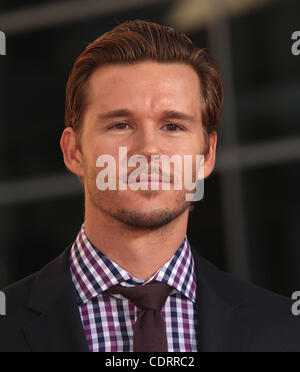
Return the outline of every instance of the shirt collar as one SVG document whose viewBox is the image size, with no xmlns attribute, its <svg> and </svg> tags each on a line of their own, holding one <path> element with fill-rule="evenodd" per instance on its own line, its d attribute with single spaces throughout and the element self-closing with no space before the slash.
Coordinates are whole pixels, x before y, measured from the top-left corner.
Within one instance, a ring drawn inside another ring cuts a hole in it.
<svg viewBox="0 0 300 372">
<path fill-rule="evenodd" d="M 178 293 L 178 292 L 194 302 L 196 299 L 196 286 L 194 262 L 189 242 L 186 235 L 184 240 L 173 256 L 150 278 L 146 281 L 138 279 L 134 277 L 116 263 L 106 256 L 90 242 L 85 234 L 84 222 L 70 251 L 70 269 L 73 283 L 76 289 L 79 303 L 85 303 L 97 296 L 116 284 L 123 283 L 127 286 L 132 286 L 145 284 L 154 280 L 164 282 L 175 289 L 169 294 Z"/>
</svg>

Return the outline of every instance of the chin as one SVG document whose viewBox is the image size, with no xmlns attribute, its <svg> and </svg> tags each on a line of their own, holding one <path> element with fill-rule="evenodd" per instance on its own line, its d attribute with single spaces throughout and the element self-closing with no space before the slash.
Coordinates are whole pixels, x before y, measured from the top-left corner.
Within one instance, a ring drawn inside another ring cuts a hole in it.
<svg viewBox="0 0 300 372">
<path fill-rule="evenodd" d="M 132 202 L 136 201 L 147 202 L 147 200 L 152 201 L 160 200 L 161 201 L 169 201 L 175 203 L 178 198 L 178 195 L 174 193 L 170 193 L 170 191 L 169 190 L 165 191 L 159 190 L 136 190 L 138 191 L 135 191 L 127 192 L 126 196 L 124 193 L 124 197 L 128 200 L 131 200 Z"/>
</svg>

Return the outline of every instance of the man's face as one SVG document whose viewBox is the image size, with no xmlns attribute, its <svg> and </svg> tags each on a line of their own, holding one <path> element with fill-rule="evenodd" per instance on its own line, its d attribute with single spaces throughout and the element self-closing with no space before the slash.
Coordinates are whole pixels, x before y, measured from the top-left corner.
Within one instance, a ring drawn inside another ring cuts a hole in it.
<svg viewBox="0 0 300 372">
<path fill-rule="evenodd" d="M 155 190 L 133 190 L 129 187 L 125 190 L 109 190 L 101 191 L 97 188 L 96 179 L 99 172 L 107 166 L 102 168 L 96 167 L 96 160 L 101 155 L 108 154 L 113 156 L 116 161 L 116 174 L 119 175 L 119 147 L 126 147 L 128 160 L 132 155 L 143 155 L 148 161 L 148 174 L 151 174 L 150 164 L 152 155 L 180 155 L 183 164 L 183 155 L 193 155 L 194 172 L 192 177 L 195 182 L 195 155 L 203 154 L 206 146 L 201 119 L 201 90 L 198 76 L 192 67 L 182 63 L 165 64 L 149 61 L 145 61 L 132 65 L 109 65 L 96 69 L 89 79 L 87 105 L 83 120 L 83 128 L 80 140 L 82 156 L 82 172 L 84 179 L 86 201 L 99 211 L 135 228 L 156 228 L 164 225 L 178 217 L 183 213 L 188 213 L 189 203 L 185 199 L 185 195 L 188 191 L 184 187 L 180 190 L 174 190 L 174 168 L 171 163 L 170 179 L 171 183 L 170 190 Z M 191 117 L 193 119 L 176 118 L 171 115 L 165 116 L 166 111 L 178 111 Z M 122 114 L 115 117 L 104 117 L 107 112 L 125 109 L 131 114 Z M 128 167 L 127 176 L 140 165 L 133 168 Z"/>
</svg>

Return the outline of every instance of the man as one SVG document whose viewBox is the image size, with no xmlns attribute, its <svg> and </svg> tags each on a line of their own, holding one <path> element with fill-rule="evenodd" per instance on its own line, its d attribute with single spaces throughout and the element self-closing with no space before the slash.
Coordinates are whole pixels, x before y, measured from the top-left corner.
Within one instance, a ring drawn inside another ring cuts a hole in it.
<svg viewBox="0 0 300 372">
<path fill-rule="evenodd" d="M 221 79 L 209 55 L 203 50 L 198 48 L 185 36 L 168 27 L 146 21 L 136 20 L 123 23 L 90 44 L 76 61 L 68 81 L 66 99 L 66 127 L 60 140 L 66 167 L 83 182 L 85 197 L 85 216 L 83 225 L 74 243 L 65 250 L 62 255 L 35 274 L 5 289 L 7 301 L 7 315 L 0 318 L 0 351 L 291 351 L 300 350 L 299 320 L 292 315 L 290 300 L 234 278 L 204 260 L 189 243 L 186 234 L 191 201 L 186 199 L 187 187 L 175 188 L 176 172 L 175 165 L 168 171 L 159 167 L 158 173 L 146 167 L 157 156 L 164 155 L 182 160 L 187 155 L 194 157 L 190 169 L 199 181 L 209 176 L 214 168 L 217 138 L 216 130 L 221 111 L 223 96 Z M 124 170 L 120 165 L 120 148 L 125 148 L 127 157 L 137 155 L 141 160 L 142 170 L 136 178 L 130 178 L 136 166 Z M 118 188 L 100 188 L 110 177 L 120 174 Z M 120 187 L 124 174 L 127 186 L 156 184 L 159 189 Z M 101 173 L 107 167 L 101 159 L 117 160 L 105 177 Z M 195 156 L 204 155 L 203 174 L 195 162 Z M 160 306 L 152 310 L 149 304 L 157 296 Z M 161 188 L 170 176 L 170 190 Z M 163 300 L 159 297 L 164 292 Z"/>
</svg>

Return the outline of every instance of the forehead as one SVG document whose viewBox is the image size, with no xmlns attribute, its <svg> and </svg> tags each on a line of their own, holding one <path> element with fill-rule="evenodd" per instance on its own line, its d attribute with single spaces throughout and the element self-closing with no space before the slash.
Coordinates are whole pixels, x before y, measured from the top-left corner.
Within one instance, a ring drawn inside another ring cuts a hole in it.
<svg viewBox="0 0 300 372">
<path fill-rule="evenodd" d="M 157 111 L 168 108 L 173 109 L 175 104 L 177 109 L 180 107 L 189 110 L 197 111 L 200 107 L 201 90 L 199 77 L 195 70 L 187 64 L 181 63 L 161 63 L 150 61 L 146 61 L 128 65 L 121 64 L 101 66 L 93 72 L 90 78 L 88 88 L 88 103 L 91 105 L 101 105 L 101 110 L 113 108 L 117 106 L 138 110 L 140 109 Z"/>
</svg>

